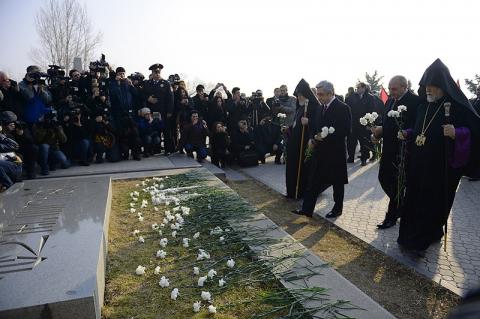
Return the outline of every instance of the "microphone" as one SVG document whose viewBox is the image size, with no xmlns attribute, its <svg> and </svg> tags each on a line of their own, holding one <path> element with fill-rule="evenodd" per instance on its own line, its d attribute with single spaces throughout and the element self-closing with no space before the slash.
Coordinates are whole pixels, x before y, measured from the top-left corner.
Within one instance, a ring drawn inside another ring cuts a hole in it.
<svg viewBox="0 0 480 319">
<path fill-rule="evenodd" d="M 449 102 L 445 102 L 444 104 L 444 108 L 445 114 L 446 124 L 450 124 L 450 111 L 451 103 Z"/>
</svg>

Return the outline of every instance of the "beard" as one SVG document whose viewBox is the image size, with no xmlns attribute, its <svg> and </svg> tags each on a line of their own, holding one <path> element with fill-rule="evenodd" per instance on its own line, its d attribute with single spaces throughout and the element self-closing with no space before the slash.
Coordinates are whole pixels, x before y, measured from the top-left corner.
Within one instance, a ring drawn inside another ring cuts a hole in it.
<svg viewBox="0 0 480 319">
<path fill-rule="evenodd" d="M 430 94 L 427 94 L 427 102 L 431 103 L 433 102 L 435 102 L 439 99 L 435 96 Z"/>
</svg>

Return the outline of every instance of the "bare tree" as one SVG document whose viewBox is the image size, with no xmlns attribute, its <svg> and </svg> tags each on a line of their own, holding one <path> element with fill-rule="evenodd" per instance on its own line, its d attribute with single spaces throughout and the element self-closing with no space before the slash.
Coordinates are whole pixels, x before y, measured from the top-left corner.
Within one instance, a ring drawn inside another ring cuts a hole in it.
<svg viewBox="0 0 480 319">
<path fill-rule="evenodd" d="M 40 47 L 32 49 L 30 53 L 31 58 L 35 63 L 45 67 L 49 64 L 55 64 L 65 67 L 67 73 L 72 66 L 74 57 L 82 57 L 83 69 L 86 69 L 90 60 L 92 60 L 95 50 L 102 41 L 102 34 L 99 32 L 95 33 L 88 17 L 86 7 L 81 5 L 77 0 L 48 0 L 44 8 L 41 8 L 37 14 L 35 19 L 37 32 L 40 38 Z"/>
</svg>

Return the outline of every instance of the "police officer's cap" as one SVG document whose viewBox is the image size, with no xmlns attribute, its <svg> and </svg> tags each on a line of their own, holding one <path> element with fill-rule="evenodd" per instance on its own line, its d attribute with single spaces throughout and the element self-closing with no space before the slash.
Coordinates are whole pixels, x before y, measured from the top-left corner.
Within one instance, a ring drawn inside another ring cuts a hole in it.
<svg viewBox="0 0 480 319">
<path fill-rule="evenodd" d="M 159 63 L 158 63 L 151 65 L 149 68 L 149 70 L 153 70 L 151 71 L 158 69 L 163 69 L 163 65 Z"/>
</svg>

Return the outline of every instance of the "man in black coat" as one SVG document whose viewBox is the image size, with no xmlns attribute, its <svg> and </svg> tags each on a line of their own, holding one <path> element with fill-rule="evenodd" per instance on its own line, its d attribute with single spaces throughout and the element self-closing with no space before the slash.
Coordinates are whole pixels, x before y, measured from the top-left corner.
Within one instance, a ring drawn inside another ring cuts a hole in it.
<svg viewBox="0 0 480 319">
<path fill-rule="evenodd" d="M 209 101 L 209 95 L 204 92 L 205 88 L 202 84 L 198 84 L 196 88 L 196 95 L 192 98 L 193 102 L 193 105 L 194 109 L 198 111 L 198 113 L 200 120 L 207 120 Z M 213 123 L 209 123 L 207 124 L 211 124 Z"/>
<path fill-rule="evenodd" d="M 152 79 L 147 81 L 144 83 L 143 92 L 147 107 L 151 110 L 153 114 L 160 114 L 162 120 L 165 124 L 162 130 L 163 131 L 163 135 L 165 151 L 165 156 L 175 151 L 174 146 L 174 142 L 172 134 L 171 121 L 168 120 L 173 116 L 174 108 L 174 98 L 172 89 L 169 82 L 161 78 L 161 71 L 163 68 L 162 64 L 157 63 L 153 65 L 148 69 L 152 71 Z"/>
<path fill-rule="evenodd" d="M 355 156 L 355 151 L 358 142 L 360 144 L 361 160 L 362 166 L 366 165 L 366 161 L 370 156 L 370 150 L 372 149 L 370 139 L 370 133 L 364 126 L 360 124 L 360 118 L 364 116 L 367 113 L 375 112 L 375 104 L 374 97 L 368 93 L 368 88 L 366 84 L 362 82 L 357 84 L 357 92 L 347 98 L 346 103 L 351 107 L 352 121 L 352 133 L 348 139 L 348 162 L 353 163 Z"/>
<path fill-rule="evenodd" d="M 389 203 L 385 218 L 383 222 L 376 226 L 380 229 L 384 229 L 389 228 L 395 225 L 397 220 L 400 216 L 400 210 L 402 202 L 403 185 L 399 190 L 398 179 L 399 175 L 405 172 L 399 172 L 398 168 L 403 156 L 403 163 L 405 163 L 406 149 L 406 143 L 398 140 L 397 136 L 399 131 L 407 128 L 413 127 L 418 106 L 420 103 L 420 98 L 409 91 L 407 79 L 404 76 L 398 75 L 392 78 L 389 83 L 390 98 L 386 101 L 386 106 L 383 115 L 383 125 L 372 128 L 373 138 L 376 143 L 379 139 L 383 137 L 383 146 L 382 155 L 380 160 L 379 179 L 382 188 L 389 198 Z M 398 111 L 401 105 L 406 106 L 406 110 L 400 113 L 400 118 L 395 118 L 387 115 L 391 111 Z M 396 123 L 403 123 L 403 127 L 399 127 Z"/>
<path fill-rule="evenodd" d="M 301 210 L 293 211 L 297 214 L 304 215 L 311 217 L 313 213 L 318 196 L 324 190 L 332 185 L 333 187 L 333 195 L 335 204 L 331 211 L 325 216 L 328 218 L 333 218 L 341 215 L 343 210 L 344 186 L 348 181 L 346 158 L 346 139 L 349 135 L 351 131 L 351 112 L 349 106 L 336 98 L 335 96 L 333 84 L 327 81 L 322 81 L 316 85 L 317 95 L 320 102 L 323 106 L 322 111 L 317 113 L 315 128 L 317 132 L 309 142 L 309 147 L 313 149 L 312 162 L 309 185 L 305 194 Z"/>
</svg>

